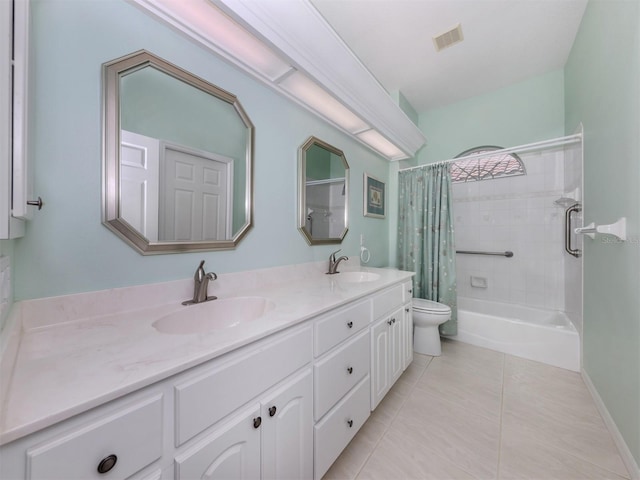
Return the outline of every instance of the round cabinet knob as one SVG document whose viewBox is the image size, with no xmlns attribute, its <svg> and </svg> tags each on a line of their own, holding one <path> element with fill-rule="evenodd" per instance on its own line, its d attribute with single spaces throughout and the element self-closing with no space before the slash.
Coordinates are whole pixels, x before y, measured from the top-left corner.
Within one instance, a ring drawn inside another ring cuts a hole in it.
<svg viewBox="0 0 640 480">
<path fill-rule="evenodd" d="M 387 321 L 388 325 L 392 325 L 393 321 L 392 323 L 392 320 L 389 320 Z"/>
<path fill-rule="evenodd" d="M 413 290 L 411 289 L 409 289 L 408 292 L 410 294 L 412 294 Z"/>
<path fill-rule="evenodd" d="M 276 414 L 277 410 L 276 406 L 273 406 L 269 408 L 269 413 L 270 417 L 272 417 Z"/>
<path fill-rule="evenodd" d="M 253 419 L 253 425 L 256 429 L 260 427 L 262 421 L 261 417 L 257 417 Z"/>
<path fill-rule="evenodd" d="M 348 423 L 349 428 L 352 428 L 353 424 L 353 420 L 347 420 L 347 425 Z"/>
<path fill-rule="evenodd" d="M 409 310 L 411 309 L 407 308 L 406 307 L 405 312 L 409 313 L 411 311 Z"/>
<path fill-rule="evenodd" d="M 111 454 L 101 460 L 97 468 L 97 470 L 100 474 L 104 474 L 108 472 L 116 465 L 117 461 L 117 455 Z"/>
<path fill-rule="evenodd" d="M 353 322 L 351 321 L 350 320 L 347 324 L 348 328 L 350 328 L 350 330 L 353 326 Z"/>
<path fill-rule="evenodd" d="M 352 374 L 353 372 L 353 367 L 348 367 L 347 370 L 349 374 Z"/>
<path fill-rule="evenodd" d="M 393 317 L 391 320 L 392 323 L 395 323 L 396 321 L 395 317 L 394 319 Z"/>
</svg>

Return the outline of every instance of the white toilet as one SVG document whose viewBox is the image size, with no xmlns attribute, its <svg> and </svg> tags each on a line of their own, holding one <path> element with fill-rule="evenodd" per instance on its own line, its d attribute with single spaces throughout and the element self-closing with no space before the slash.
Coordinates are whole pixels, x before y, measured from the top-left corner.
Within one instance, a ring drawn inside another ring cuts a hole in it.
<svg viewBox="0 0 640 480">
<path fill-rule="evenodd" d="M 413 309 L 414 337 L 414 350 L 416 353 L 434 356 L 438 356 L 442 353 L 438 326 L 451 319 L 451 308 L 444 304 L 424 299 L 414 298 L 412 303 Z"/>
</svg>

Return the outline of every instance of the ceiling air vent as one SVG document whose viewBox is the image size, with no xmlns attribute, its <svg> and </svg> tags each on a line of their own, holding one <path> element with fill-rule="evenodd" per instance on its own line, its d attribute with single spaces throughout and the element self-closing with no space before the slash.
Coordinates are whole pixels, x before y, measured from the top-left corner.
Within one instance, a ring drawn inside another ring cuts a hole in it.
<svg viewBox="0 0 640 480">
<path fill-rule="evenodd" d="M 446 48 L 456 44 L 460 42 L 464 39 L 462 33 L 461 24 L 457 24 L 454 28 L 444 33 L 433 38 L 435 48 L 438 52 Z"/>
</svg>

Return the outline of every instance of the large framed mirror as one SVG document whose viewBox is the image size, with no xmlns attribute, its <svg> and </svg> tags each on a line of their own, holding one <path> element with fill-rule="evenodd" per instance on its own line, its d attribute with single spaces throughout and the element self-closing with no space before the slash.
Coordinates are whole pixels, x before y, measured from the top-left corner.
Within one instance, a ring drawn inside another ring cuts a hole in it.
<svg viewBox="0 0 640 480">
<path fill-rule="evenodd" d="M 142 254 L 174 253 L 234 248 L 252 226 L 252 184 L 254 127 L 237 98 L 232 94 L 146 51 L 140 51 L 103 64 L 103 223 Z"/>
<path fill-rule="evenodd" d="M 298 154 L 298 174 L 299 182 L 298 186 L 299 216 L 298 229 L 310 245 L 329 244 L 340 244 L 348 231 L 349 166 L 343 152 L 339 149 L 315 137 L 310 137 L 300 148 Z"/>
</svg>

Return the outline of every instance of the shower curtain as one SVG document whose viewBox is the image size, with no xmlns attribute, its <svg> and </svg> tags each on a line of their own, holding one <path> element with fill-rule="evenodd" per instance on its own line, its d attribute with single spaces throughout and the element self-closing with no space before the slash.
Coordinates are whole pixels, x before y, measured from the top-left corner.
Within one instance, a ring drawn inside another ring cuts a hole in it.
<svg viewBox="0 0 640 480">
<path fill-rule="evenodd" d="M 439 327 L 441 335 L 457 335 L 457 306 L 455 252 L 451 182 L 451 178 L 448 164 L 433 164 L 419 168 L 399 172 L 398 264 L 399 269 L 415 272 L 414 283 L 414 297 L 436 301 L 450 306 L 452 311 L 451 319 Z"/>
</svg>

